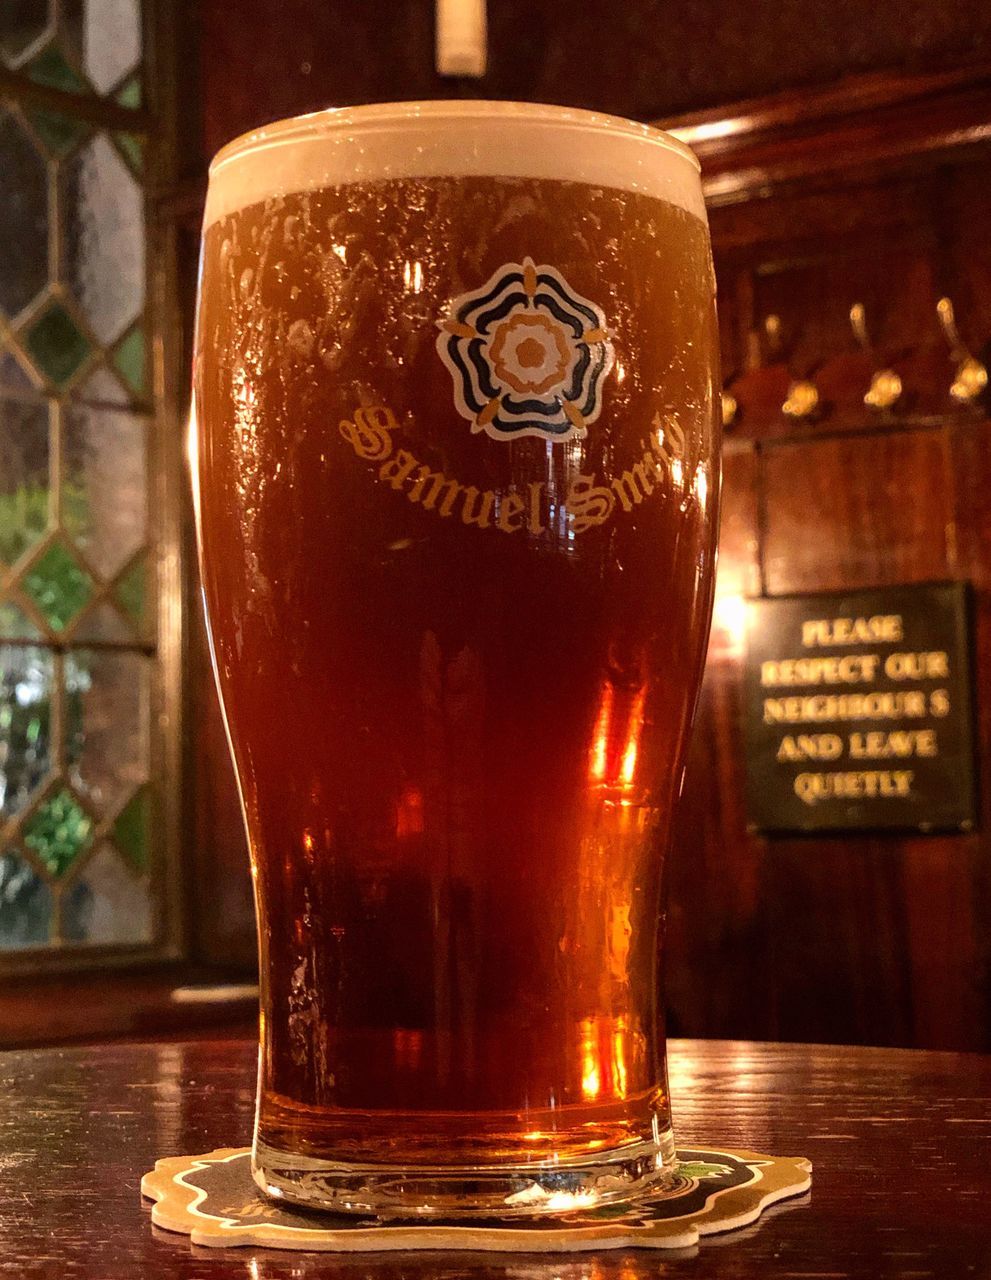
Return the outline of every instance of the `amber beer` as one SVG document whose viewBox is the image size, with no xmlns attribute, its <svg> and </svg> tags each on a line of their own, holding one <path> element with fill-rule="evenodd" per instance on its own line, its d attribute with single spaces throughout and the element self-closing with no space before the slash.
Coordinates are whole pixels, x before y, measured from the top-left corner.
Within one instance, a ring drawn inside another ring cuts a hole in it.
<svg viewBox="0 0 991 1280">
<path fill-rule="evenodd" d="M 674 1158 L 656 977 L 662 870 L 700 678 L 711 606 L 718 466 L 714 282 L 696 162 L 680 143 L 641 125 L 559 108 L 442 103 L 337 110 L 282 123 L 230 145 L 213 164 L 206 212 L 195 374 L 202 569 L 217 676 L 243 801 L 257 895 L 262 987 L 260 1079 L 253 1169 L 262 1189 L 306 1204 L 385 1214 L 541 1214 L 630 1196 L 671 1176 Z"/>
</svg>

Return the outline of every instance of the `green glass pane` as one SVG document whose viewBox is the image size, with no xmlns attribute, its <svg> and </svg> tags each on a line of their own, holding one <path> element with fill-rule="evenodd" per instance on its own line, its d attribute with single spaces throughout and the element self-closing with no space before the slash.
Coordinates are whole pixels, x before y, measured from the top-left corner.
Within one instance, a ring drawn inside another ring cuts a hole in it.
<svg viewBox="0 0 991 1280">
<path fill-rule="evenodd" d="M 76 401 L 67 407 L 63 416 L 63 525 L 86 557 L 105 579 L 113 578 L 136 553 L 145 539 L 148 519 L 147 422 L 138 415 Z"/>
<path fill-rule="evenodd" d="M 51 627 L 56 631 L 64 629 L 92 597 L 94 586 L 91 576 L 75 559 L 61 543 L 55 542 L 23 577 L 22 589 L 40 610 Z"/>
<path fill-rule="evenodd" d="M 0 818 L 8 818 L 20 812 L 48 774 L 50 766 L 50 708 L 52 695 L 53 659 L 51 652 L 36 646 L 2 645 L 0 649 Z"/>
<path fill-rule="evenodd" d="M 150 861 L 151 839 L 151 795 L 148 787 L 143 787 L 135 795 L 120 814 L 113 828 L 113 839 L 137 872 L 147 871 Z"/>
<path fill-rule="evenodd" d="M 141 397 L 146 393 L 145 348 L 144 334 L 141 329 L 136 327 L 119 343 L 112 356 L 113 364 L 136 396 Z"/>
<path fill-rule="evenodd" d="M 53 875 L 60 876 L 68 869 L 89 842 L 92 826 L 91 820 L 71 793 L 63 788 L 47 798 L 23 826 L 23 842 L 37 855 Z"/>
<path fill-rule="evenodd" d="M 47 33 L 51 16 L 49 0 L 4 0 L 0 7 L 0 57 L 11 66 L 16 66 L 22 59 Z"/>
<path fill-rule="evenodd" d="M 45 288 L 48 277 L 48 179 L 45 159 L 18 119 L 9 111 L 0 114 L 0 237 L 3 245 L 0 273 L 0 306 L 8 316 L 15 316 Z"/>
<path fill-rule="evenodd" d="M 49 425 L 48 406 L 44 401 L 0 396 L 0 561 L 12 564 L 26 550 L 41 538 L 47 529 L 49 517 L 48 479 L 49 475 Z"/>
<path fill-rule="evenodd" d="M 125 162 L 105 134 L 98 134 L 60 166 L 62 233 L 61 276 L 100 344 L 108 344 L 118 338 L 134 322 L 144 306 L 145 268 L 144 196 Z"/>
<path fill-rule="evenodd" d="M 17 605 L 9 601 L 2 601 L 0 605 L 0 638 L 7 639 L 38 639 L 40 634 L 37 628 Z"/>
<path fill-rule="evenodd" d="M 135 134 L 124 132 L 117 132 L 112 136 L 125 157 L 132 170 L 139 175 L 143 172 L 144 162 L 144 153 L 142 140 Z"/>
<path fill-rule="evenodd" d="M 140 108 L 142 100 L 142 91 L 141 82 L 139 76 L 133 76 L 122 86 L 114 96 L 117 103 L 122 106 L 132 109 Z"/>
<path fill-rule="evenodd" d="M 29 352 L 40 371 L 53 382 L 60 386 L 68 381 L 89 355 L 91 348 L 88 340 L 62 305 L 56 301 L 26 330 L 25 341 Z"/>
<path fill-rule="evenodd" d="M 46 148 L 56 157 L 62 156 L 69 151 L 88 134 L 90 126 L 83 120 L 46 109 L 34 108 L 26 113 L 33 128 Z"/>
<path fill-rule="evenodd" d="M 52 931 L 53 899 L 50 889 L 29 864 L 14 853 L 8 852 L 0 855 L 0 948 L 7 950 L 46 944 L 50 940 Z"/>
<path fill-rule="evenodd" d="M 126 571 L 118 581 L 114 589 L 114 596 L 127 615 L 133 619 L 136 624 L 140 626 L 144 620 L 147 591 L 145 567 L 143 561 L 139 560 Z"/>
<path fill-rule="evenodd" d="M 29 79 L 37 83 L 68 92 L 77 93 L 87 92 L 87 86 L 67 62 L 57 46 L 52 44 L 27 63 L 24 70 Z"/>
<path fill-rule="evenodd" d="M 95 944 L 132 944 L 152 941 L 153 919 L 149 877 L 136 875 L 110 845 L 102 845 L 88 860 L 83 874 L 66 895 L 63 907 L 63 928 L 66 941 Z"/>
<path fill-rule="evenodd" d="M 117 649 L 77 649 L 65 656 L 65 751 L 69 780 L 100 814 L 116 810 L 147 777 L 150 746 L 150 706 L 149 687 L 151 659 L 140 653 Z"/>
</svg>

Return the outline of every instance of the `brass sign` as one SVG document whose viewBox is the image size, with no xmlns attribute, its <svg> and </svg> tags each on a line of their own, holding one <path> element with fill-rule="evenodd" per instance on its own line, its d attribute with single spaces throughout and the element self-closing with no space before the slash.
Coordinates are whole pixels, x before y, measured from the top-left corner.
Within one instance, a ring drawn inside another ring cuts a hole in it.
<svg viewBox="0 0 991 1280">
<path fill-rule="evenodd" d="M 808 832 L 831 830 L 908 829 L 924 832 L 973 829 L 976 815 L 969 621 L 965 584 L 951 583 L 752 601 L 748 606 L 745 721 L 748 816 L 753 831 Z"/>
</svg>

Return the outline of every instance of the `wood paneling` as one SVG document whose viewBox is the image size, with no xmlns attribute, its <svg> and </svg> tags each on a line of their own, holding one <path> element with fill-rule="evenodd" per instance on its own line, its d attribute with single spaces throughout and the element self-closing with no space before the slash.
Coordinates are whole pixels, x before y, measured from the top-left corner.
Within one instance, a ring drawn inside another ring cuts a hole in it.
<svg viewBox="0 0 991 1280">
<path fill-rule="evenodd" d="M 951 571 L 946 537 L 950 510 L 943 432 L 938 429 L 897 433 L 876 433 L 846 438 L 765 445 L 763 482 L 766 525 L 763 547 L 766 590 L 773 595 L 940 579 Z"/>
<path fill-rule="evenodd" d="M 879 0 L 868 6 L 849 0 L 824 5 L 810 0 L 772 7 L 742 6 L 730 0 L 691 5 L 648 0 L 617 5 L 611 0 L 588 0 L 570 9 L 553 0 L 499 0 L 488 5 L 489 65 L 482 80 L 439 79 L 434 70 L 434 6 L 431 0 L 334 0 L 239 0 L 235 17 L 229 2 L 203 0 L 191 10 L 198 17 L 203 104 L 203 153 L 209 156 L 234 135 L 281 116 L 337 105 L 434 97 L 485 97 L 569 104 L 645 119 L 793 88 L 829 85 L 839 77 L 880 68 L 908 73 L 991 54 L 991 11 L 976 0 Z M 859 100 L 853 91 L 835 96 L 837 113 Z M 898 143 L 902 138 L 886 130 L 881 142 Z"/>
<path fill-rule="evenodd" d="M 795 102 L 792 116 L 766 108 L 764 138 L 736 140 L 732 163 L 748 164 L 763 146 L 766 163 L 759 173 L 730 170 L 739 202 L 715 207 L 711 219 L 721 294 L 732 298 L 723 351 L 739 407 L 724 478 L 725 517 L 713 644 L 670 871 L 668 984 L 672 1023 L 693 1033 L 991 1049 L 991 775 L 991 462 L 991 429 L 984 406 L 957 405 L 948 394 L 955 367 L 936 322 L 935 301 L 946 292 L 955 300 L 961 332 L 976 352 L 991 338 L 990 251 L 982 234 L 991 212 L 988 156 L 965 150 L 950 155 L 925 142 L 909 162 L 870 169 L 863 156 L 875 154 L 881 125 L 857 123 L 857 107 L 837 103 L 822 109 L 841 113 L 849 136 L 864 135 L 860 152 L 837 149 L 834 122 L 800 136 L 807 105 Z M 762 838 L 748 832 L 742 803 L 741 650 L 718 620 L 734 612 L 720 597 L 755 579 L 760 583 L 743 594 L 806 593 L 950 578 L 974 584 L 976 701 L 983 818 L 978 832 L 964 835 Z M 874 370 L 886 365 L 900 372 L 906 393 L 895 410 L 878 414 L 862 402 Z M 818 416 L 797 422 L 781 412 L 789 384 L 797 376 L 812 378 L 822 396 Z M 865 303 L 875 349 L 867 355 L 855 348 L 847 314 L 854 301 Z M 760 334 L 767 314 L 781 316 L 782 348 L 774 355 Z M 928 102 L 932 138 L 944 128 L 941 97 Z M 906 85 L 877 111 L 902 112 Z M 804 147 L 810 181 L 796 180 Z M 910 116 L 917 124 L 926 101 L 913 99 Z M 974 135 L 981 133 L 980 112 L 971 116 Z"/>
</svg>

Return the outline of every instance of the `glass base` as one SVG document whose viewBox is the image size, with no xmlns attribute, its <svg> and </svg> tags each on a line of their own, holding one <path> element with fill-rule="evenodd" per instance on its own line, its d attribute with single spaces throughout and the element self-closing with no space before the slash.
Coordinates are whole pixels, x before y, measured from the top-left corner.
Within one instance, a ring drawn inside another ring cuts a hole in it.
<svg viewBox="0 0 991 1280">
<path fill-rule="evenodd" d="M 270 1197 L 325 1211 L 401 1219 L 514 1218 L 553 1215 L 627 1200 L 673 1183 L 678 1166 L 670 1127 L 651 1140 L 596 1154 L 596 1160 L 523 1165 L 449 1166 L 394 1166 L 375 1164 L 348 1164 L 278 1150 L 257 1139 L 252 1154 L 252 1173 L 257 1186 Z"/>
</svg>

